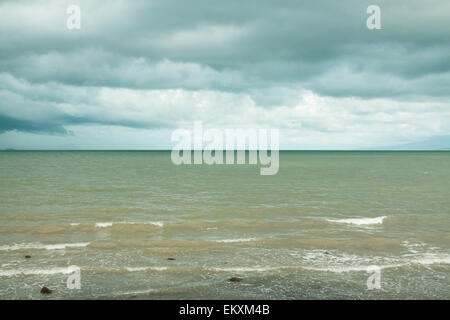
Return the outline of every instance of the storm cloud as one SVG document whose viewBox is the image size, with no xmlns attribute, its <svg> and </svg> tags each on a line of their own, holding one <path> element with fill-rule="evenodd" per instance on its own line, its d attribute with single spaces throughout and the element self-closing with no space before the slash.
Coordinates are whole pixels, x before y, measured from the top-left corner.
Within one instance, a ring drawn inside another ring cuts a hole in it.
<svg viewBox="0 0 450 320">
<path fill-rule="evenodd" d="M 200 120 L 211 127 L 277 127 L 281 129 L 281 146 L 285 148 L 351 148 L 372 147 L 410 142 L 414 139 L 450 133 L 450 3 L 446 1 L 376 1 L 381 9 L 381 31 L 366 28 L 367 8 L 374 1 L 198 1 L 0 1 L 0 147 L 26 147 L 22 142 L 28 134 L 31 148 L 67 145 L 82 148 L 89 144 L 84 140 L 88 129 L 92 148 L 115 147 L 100 131 L 122 130 L 122 148 L 128 144 L 143 148 L 170 147 L 170 130 Z M 79 5 L 81 12 L 81 30 L 66 29 L 67 7 L 71 4 Z M 136 142 L 137 131 L 147 138 Z"/>
</svg>

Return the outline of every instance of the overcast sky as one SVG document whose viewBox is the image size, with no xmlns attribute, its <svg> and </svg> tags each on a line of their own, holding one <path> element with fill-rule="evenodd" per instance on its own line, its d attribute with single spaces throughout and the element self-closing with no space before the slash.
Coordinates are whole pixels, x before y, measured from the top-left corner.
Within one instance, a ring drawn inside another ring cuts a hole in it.
<svg viewBox="0 0 450 320">
<path fill-rule="evenodd" d="M 170 135 L 175 128 L 192 127 L 194 121 L 202 121 L 206 128 L 280 128 L 280 147 L 287 149 L 344 149 L 373 148 L 410 142 L 432 136 L 450 134 L 450 1 L 427 0 L 291 1 L 233 1 L 168 1 L 18 1 L 0 1 L 0 148 L 61 149 L 171 149 Z M 375 3 L 381 7 L 381 30 L 370 30 L 366 27 L 367 7 Z M 67 8 L 71 3 L 81 7 L 81 30 L 70 30 L 66 28 Z"/>
</svg>

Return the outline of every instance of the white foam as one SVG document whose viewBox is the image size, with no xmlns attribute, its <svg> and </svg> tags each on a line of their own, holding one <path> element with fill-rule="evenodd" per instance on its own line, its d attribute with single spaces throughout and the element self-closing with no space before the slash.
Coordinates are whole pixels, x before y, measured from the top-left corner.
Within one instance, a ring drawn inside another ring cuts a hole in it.
<svg viewBox="0 0 450 320">
<path fill-rule="evenodd" d="M 164 271 L 169 269 L 166 267 L 149 267 L 150 270 L 160 271 Z"/>
<path fill-rule="evenodd" d="M 163 222 L 144 222 L 144 224 L 150 224 L 155 226 L 162 227 L 164 226 Z"/>
<path fill-rule="evenodd" d="M 349 260 L 348 257 L 331 257 L 326 266 L 322 267 L 308 266 L 302 266 L 303 269 L 317 271 L 340 273 L 349 272 L 362 272 L 370 270 L 374 266 L 380 269 L 386 269 L 417 265 L 421 265 L 425 266 L 437 264 L 450 264 L 450 255 L 446 254 L 430 253 L 418 255 L 414 254 L 413 257 L 409 256 L 402 256 L 395 259 L 390 258 L 388 259 L 384 259 L 384 265 L 380 260 L 375 257 L 368 259 L 362 259 L 355 256 L 353 259 Z M 353 262 L 351 261 L 357 262 L 353 265 L 344 265 L 342 262 L 346 263 Z"/>
<path fill-rule="evenodd" d="M 411 254 L 415 254 L 419 253 L 420 250 L 425 250 L 423 249 L 427 246 L 426 245 L 425 243 L 412 243 L 408 241 L 404 241 L 403 240 L 402 245 L 406 247 Z"/>
<path fill-rule="evenodd" d="M 220 268 L 217 267 L 209 268 L 214 271 L 233 272 L 261 272 L 277 270 L 288 268 L 290 268 L 285 266 L 286 267 L 240 267 Z"/>
<path fill-rule="evenodd" d="M 164 226 L 163 222 L 156 222 L 149 221 L 145 222 L 118 222 L 118 224 L 128 224 L 132 225 L 139 224 L 150 224 L 155 226 L 162 227 Z"/>
<path fill-rule="evenodd" d="M 121 293 L 113 293 L 109 295 L 116 296 L 123 296 L 138 295 L 152 293 L 159 291 L 155 289 L 146 289 L 144 290 L 132 291 Z"/>
<path fill-rule="evenodd" d="M 90 243 L 88 242 L 86 243 L 82 243 L 64 244 L 47 245 L 46 244 L 45 249 L 50 250 L 59 250 L 69 248 L 81 247 L 85 247 L 89 245 Z"/>
<path fill-rule="evenodd" d="M 16 265 L 13 263 L 5 263 L 1 265 L 2 269 L 4 267 L 12 266 Z"/>
<path fill-rule="evenodd" d="M 228 239 L 218 240 L 214 240 L 214 242 L 224 243 L 228 243 L 245 242 L 254 241 L 258 239 L 254 238 L 242 238 L 240 239 Z"/>
<path fill-rule="evenodd" d="M 91 243 L 87 242 L 85 243 L 73 243 L 53 244 L 49 244 L 47 245 L 39 243 L 31 243 L 17 244 L 0 246 L 0 251 L 13 251 L 17 250 L 36 249 L 57 250 L 62 250 L 68 248 L 85 247 L 89 245 Z"/>
<path fill-rule="evenodd" d="M 44 275 L 65 274 L 70 274 L 74 272 L 80 269 L 78 269 L 73 266 L 68 266 L 70 267 L 63 268 L 59 267 L 46 269 L 22 269 L 4 270 L 0 270 L 0 276 L 5 277 L 9 277 L 21 275 Z"/>
<path fill-rule="evenodd" d="M 125 269 L 130 272 L 135 272 L 151 270 L 158 271 L 164 271 L 168 269 L 167 267 L 126 267 Z"/>
<path fill-rule="evenodd" d="M 80 223 L 70 223 L 71 226 L 76 226 L 80 225 Z"/>
<path fill-rule="evenodd" d="M 114 224 L 128 224 L 132 225 L 139 224 L 150 224 L 155 226 L 162 227 L 164 226 L 163 222 L 158 222 L 160 221 L 154 222 L 151 221 L 147 222 L 114 222 Z M 96 227 L 104 228 L 107 227 L 111 227 L 113 224 L 113 222 L 100 222 L 95 224 Z"/>
<path fill-rule="evenodd" d="M 380 216 L 382 217 L 370 218 L 363 218 L 343 219 L 328 219 L 326 220 L 330 222 L 341 223 L 351 224 L 360 225 L 365 225 L 382 224 L 384 219 L 388 216 Z"/>
<path fill-rule="evenodd" d="M 148 267 L 126 267 L 126 270 L 130 272 L 144 271 L 149 269 L 148 268 Z"/>
<path fill-rule="evenodd" d="M 108 227 L 110 227 L 114 224 L 111 222 L 106 222 L 104 223 L 97 223 L 96 222 L 95 227 L 103 228 Z"/>
<path fill-rule="evenodd" d="M 426 265 L 439 264 L 450 264 L 450 255 L 429 254 L 424 256 L 417 259 L 413 259 L 411 262 L 414 264 Z"/>
<path fill-rule="evenodd" d="M 161 222 L 153 222 L 151 223 L 157 226 L 162 227 L 165 225 Z"/>
<path fill-rule="evenodd" d="M 324 268 L 308 267 L 304 266 L 303 269 L 315 271 L 331 272 L 336 273 L 353 272 L 351 271 L 358 272 L 364 271 L 366 272 L 373 269 L 374 266 L 380 269 L 384 269 L 400 267 L 406 265 L 404 264 L 394 264 L 390 265 L 378 265 L 356 266 L 346 266 L 328 267 Z"/>
</svg>

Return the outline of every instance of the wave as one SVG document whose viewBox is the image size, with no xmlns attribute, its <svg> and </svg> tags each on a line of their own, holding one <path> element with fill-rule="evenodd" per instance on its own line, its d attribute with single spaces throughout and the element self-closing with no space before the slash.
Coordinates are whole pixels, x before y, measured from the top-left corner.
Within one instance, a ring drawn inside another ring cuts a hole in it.
<svg viewBox="0 0 450 320">
<path fill-rule="evenodd" d="M 292 268 L 300 268 L 297 266 L 293 267 L 291 266 L 287 266 L 267 267 L 262 267 L 259 266 L 255 267 L 234 267 L 224 268 L 216 267 L 206 268 L 209 270 L 221 272 L 259 272 L 272 271 L 285 269 Z"/>
<path fill-rule="evenodd" d="M 11 277 L 25 275 L 48 275 L 67 274 L 71 274 L 76 271 L 82 269 L 78 267 L 73 265 L 68 267 L 53 267 L 46 269 L 31 268 L 29 269 L 20 269 L 0 270 L 0 277 Z M 99 268 L 95 268 L 83 267 L 83 272 L 117 273 L 121 273 L 125 270 L 128 272 L 158 271 L 165 271 L 169 269 L 168 267 L 157 267 L 149 266 L 147 267 L 135 267 L 115 268 L 109 269 Z"/>
<path fill-rule="evenodd" d="M 347 240 L 336 239 L 306 238 L 288 237 L 290 238 L 274 238 L 276 237 L 262 238 L 251 237 L 247 238 L 200 239 L 142 239 L 136 240 L 132 239 L 104 240 L 87 242 L 73 243 L 45 244 L 37 242 L 33 243 L 23 243 L 7 244 L 0 246 L 0 252 L 7 251 L 40 249 L 51 250 L 62 250 L 66 249 L 87 247 L 91 250 L 100 250 L 133 248 L 144 248 L 150 251 L 161 252 L 162 248 L 169 253 L 184 251 L 188 248 L 197 252 L 211 250 L 212 247 L 221 246 L 229 246 L 236 245 L 252 247 L 260 245 L 274 249 L 279 248 L 290 249 L 320 249 L 329 250 L 336 249 L 340 250 L 355 249 L 364 249 L 366 248 L 374 250 L 395 249 L 400 249 L 406 245 L 400 240 L 385 238 L 374 238 Z"/>
<path fill-rule="evenodd" d="M 114 224 L 111 222 L 107 222 L 105 223 L 96 223 L 95 226 L 99 228 L 111 227 Z"/>
<path fill-rule="evenodd" d="M 163 227 L 165 223 L 161 222 L 97 222 L 99 223 L 95 223 L 95 227 L 104 228 L 113 226 L 113 224 L 117 225 L 122 225 L 127 224 L 131 225 L 142 224 L 148 224 L 160 227 Z"/>
<path fill-rule="evenodd" d="M 414 264 L 424 265 L 443 264 L 450 264 L 450 255 L 442 256 L 437 255 L 433 254 L 431 254 L 420 258 L 411 260 L 413 261 L 410 262 Z"/>
<path fill-rule="evenodd" d="M 142 295 L 159 292 L 159 290 L 155 289 L 144 289 L 142 290 L 132 291 L 124 292 L 120 292 L 118 293 L 114 292 L 107 295 L 103 298 L 100 299 L 105 299 L 107 300 L 111 298 L 109 297 L 125 297 Z"/>
<path fill-rule="evenodd" d="M 373 270 L 374 268 L 375 267 L 380 270 L 384 269 L 400 267 L 405 265 L 407 264 L 393 264 L 391 265 L 385 265 L 379 266 L 379 265 L 357 266 L 346 266 L 326 267 L 322 268 L 314 267 L 303 267 L 303 269 L 313 271 L 331 272 L 336 273 L 355 272 L 366 272 L 369 270 Z"/>
<path fill-rule="evenodd" d="M 305 257 L 305 260 L 301 261 L 297 264 L 278 265 L 274 266 L 266 265 L 218 267 L 210 266 L 192 267 L 142 266 L 137 267 L 133 266 L 114 268 L 83 267 L 83 272 L 106 273 L 141 272 L 155 271 L 162 272 L 166 271 L 173 272 L 198 273 L 203 271 L 233 273 L 252 273 L 289 271 L 298 271 L 303 270 L 307 271 L 320 272 L 345 273 L 350 272 L 367 272 L 376 269 L 380 270 L 415 266 L 446 265 L 450 265 L 450 254 L 440 253 L 423 254 L 419 256 L 409 257 L 401 256 L 397 258 L 384 258 L 380 260 L 381 257 L 360 257 L 352 255 L 347 256 L 327 254 L 322 255 L 322 252 L 315 251 L 308 254 L 299 254 L 299 257 Z M 25 275 L 47 275 L 70 274 L 77 270 L 81 270 L 76 266 L 70 266 L 68 267 L 53 267 L 45 269 L 40 268 L 0 270 L 0 277 L 11 277 Z"/>
<path fill-rule="evenodd" d="M 125 269 L 130 272 L 149 271 L 147 270 L 158 271 L 164 271 L 168 269 L 168 267 L 126 267 Z"/>
<path fill-rule="evenodd" d="M 339 273 L 356 271 L 365 272 L 374 268 L 376 268 L 380 270 L 413 266 L 415 265 L 422 266 L 450 264 L 450 255 L 445 253 L 424 253 L 412 255 L 407 254 L 393 258 L 394 257 L 387 257 L 380 259 L 382 257 L 373 257 L 369 258 L 359 257 L 355 255 L 339 256 L 332 256 L 321 263 L 326 263 L 326 266 L 302 266 L 302 268 L 307 270 L 328 272 Z M 315 261 L 324 257 L 325 256 L 315 255 L 315 259 L 311 259 L 311 261 Z M 353 265 L 346 265 L 345 262 L 353 262 Z"/>
<path fill-rule="evenodd" d="M 320 268 L 312 267 L 301 267 L 304 269 L 314 271 L 318 271 L 338 273 L 352 272 L 366 272 L 369 270 L 373 270 L 374 267 L 380 270 L 404 267 L 414 265 L 425 265 L 423 266 L 438 264 L 450 264 L 450 258 L 426 258 L 414 260 L 407 262 L 395 264 L 381 265 L 376 265 L 354 266 L 341 266 Z"/>
<path fill-rule="evenodd" d="M 207 270 L 219 272 L 235 272 L 239 273 L 256 272 L 264 272 L 288 270 L 302 270 L 320 272 L 345 273 L 348 272 L 370 272 L 377 269 L 380 270 L 413 266 L 416 265 L 422 266 L 450 264 L 450 255 L 445 254 L 441 255 L 435 254 L 432 254 L 412 259 L 397 259 L 397 261 L 390 260 L 390 263 L 377 263 L 376 258 L 369 262 L 370 261 L 359 261 L 364 264 L 347 265 L 339 264 L 333 265 L 333 262 L 339 262 L 332 259 L 327 264 L 326 266 L 318 266 L 308 265 L 307 260 L 297 265 L 275 266 L 256 266 L 252 267 L 244 266 L 229 267 L 225 268 L 221 267 L 214 267 L 206 268 Z M 335 257 L 334 258 L 350 261 L 344 257 Z M 318 259 L 312 259 L 312 261 L 316 261 Z"/>
<path fill-rule="evenodd" d="M 46 269 L 22 269 L 4 270 L 0 270 L 0 276 L 3 277 L 9 277 L 23 275 L 44 275 L 67 274 L 71 274 L 76 271 L 80 269 L 74 266 L 70 266 L 68 267 L 58 267 Z"/>
<path fill-rule="evenodd" d="M 87 242 L 83 243 L 74 243 L 52 244 L 31 243 L 27 243 L 8 245 L 0 246 L 0 251 L 8 251 L 23 250 L 35 249 L 58 250 L 63 250 L 67 248 L 72 248 L 87 247 L 90 243 L 91 242 Z"/>
<path fill-rule="evenodd" d="M 143 225 L 148 224 L 153 225 L 159 227 L 164 227 L 164 223 L 159 221 L 157 222 L 153 222 L 149 221 L 151 222 L 120 222 L 117 224 L 129 224 L 133 225 L 138 224 L 145 224 Z"/>
<path fill-rule="evenodd" d="M 242 220 L 193 221 L 191 220 L 179 221 L 99 221 L 95 222 L 72 221 L 65 224 L 49 225 L 43 225 L 25 226 L 27 225 L 8 227 L 0 226 L 0 233 L 25 233 L 48 234 L 71 233 L 80 230 L 84 232 L 92 232 L 99 228 L 114 228 L 118 232 L 148 232 L 148 227 L 151 226 L 184 232 L 204 230 L 210 231 L 217 230 L 229 230 L 236 231 L 241 230 L 245 232 L 250 229 L 272 232 L 278 230 L 305 228 L 312 228 L 325 227 L 329 224 L 328 220 L 308 219 L 307 220 L 287 221 L 264 221 Z"/>
<path fill-rule="evenodd" d="M 229 239 L 217 240 L 213 240 L 213 242 L 224 243 L 231 243 L 246 242 L 259 240 L 256 238 L 241 238 L 239 239 Z"/>
<path fill-rule="evenodd" d="M 384 220 L 388 216 L 379 216 L 381 217 L 371 218 L 360 218 L 340 219 L 327 219 L 327 221 L 337 223 L 342 223 L 360 225 L 365 225 L 382 224 Z"/>
</svg>

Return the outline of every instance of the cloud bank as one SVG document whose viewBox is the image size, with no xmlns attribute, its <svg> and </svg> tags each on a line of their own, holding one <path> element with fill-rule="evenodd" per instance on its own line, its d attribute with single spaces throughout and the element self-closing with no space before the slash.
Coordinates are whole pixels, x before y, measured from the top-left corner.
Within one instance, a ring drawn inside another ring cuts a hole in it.
<svg viewBox="0 0 450 320">
<path fill-rule="evenodd" d="M 193 121 L 203 121 L 205 126 L 222 128 L 269 127 L 280 129 L 280 147 L 291 149 L 342 149 L 369 148 L 406 143 L 422 138 L 450 133 L 450 25 L 448 18 L 450 4 L 446 1 L 377 1 L 381 9 L 382 30 L 367 30 L 366 25 L 368 1 L 215 1 L 50 1 L 0 1 L 0 148 L 85 149 L 150 149 L 171 148 L 170 134 L 175 128 L 192 126 Z M 81 30 L 66 29 L 67 8 L 72 3 L 81 7 Z"/>
</svg>

